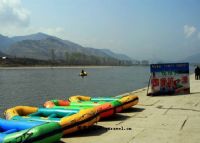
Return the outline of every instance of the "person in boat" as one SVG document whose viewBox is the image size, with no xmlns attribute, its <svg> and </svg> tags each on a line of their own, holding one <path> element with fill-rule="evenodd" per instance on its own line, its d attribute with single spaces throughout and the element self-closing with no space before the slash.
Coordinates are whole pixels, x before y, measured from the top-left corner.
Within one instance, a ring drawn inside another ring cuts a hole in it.
<svg viewBox="0 0 200 143">
<path fill-rule="evenodd" d="M 80 74 L 81 77 L 84 78 L 82 77 L 87 76 L 87 74 L 82 68 L 82 70 Z"/>
<path fill-rule="evenodd" d="M 81 74 L 85 74 L 85 72 L 82 68 Z"/>
</svg>

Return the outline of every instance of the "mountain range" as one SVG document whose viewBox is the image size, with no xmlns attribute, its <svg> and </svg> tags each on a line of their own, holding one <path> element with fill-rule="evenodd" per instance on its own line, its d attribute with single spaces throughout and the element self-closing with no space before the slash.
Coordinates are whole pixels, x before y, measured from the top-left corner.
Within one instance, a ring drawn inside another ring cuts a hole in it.
<svg viewBox="0 0 200 143">
<path fill-rule="evenodd" d="M 108 49 L 97 49 L 89 47 L 85 47 L 70 41 L 66 40 L 53 36 L 42 33 L 38 33 L 34 34 L 21 36 L 8 37 L 0 34 L 0 56 L 8 56 L 23 58 L 29 58 L 43 60 L 50 60 L 53 58 L 59 60 L 65 60 L 66 58 L 66 54 L 79 53 L 83 54 L 84 55 L 101 57 L 106 58 L 111 58 L 119 60 L 131 61 L 134 62 L 134 60 L 124 54 L 119 54 L 115 53 Z M 200 53 L 198 53 L 187 57 L 180 61 L 181 62 L 198 63 L 200 63 Z M 153 63 L 157 63 L 159 61 L 155 59 Z"/>
<path fill-rule="evenodd" d="M 62 60 L 66 58 L 66 54 L 76 53 L 80 53 L 85 55 L 92 56 L 104 57 L 113 58 L 119 60 L 131 60 L 131 58 L 126 55 L 122 54 L 118 54 L 111 51 L 107 49 L 97 49 L 88 47 L 84 47 L 80 45 L 70 41 L 61 39 L 57 37 L 49 35 L 42 33 L 38 33 L 34 34 L 23 36 L 8 37 L 1 35 L 0 36 L 0 55 L 4 55 L 4 54 L 16 57 L 29 58 L 44 60 L 48 60 L 52 59 L 52 57 L 55 59 Z"/>
</svg>

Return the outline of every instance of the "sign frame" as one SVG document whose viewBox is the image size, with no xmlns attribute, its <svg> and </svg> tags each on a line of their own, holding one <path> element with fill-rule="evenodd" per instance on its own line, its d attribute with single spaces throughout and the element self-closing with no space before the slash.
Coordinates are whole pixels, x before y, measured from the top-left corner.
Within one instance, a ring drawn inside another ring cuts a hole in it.
<svg viewBox="0 0 200 143">
<path fill-rule="evenodd" d="M 151 95 L 170 95 L 189 94 L 190 92 L 190 88 L 189 69 L 189 63 L 166 63 L 164 64 L 152 64 L 150 65 L 151 79 L 150 78 L 151 86 Z"/>
</svg>

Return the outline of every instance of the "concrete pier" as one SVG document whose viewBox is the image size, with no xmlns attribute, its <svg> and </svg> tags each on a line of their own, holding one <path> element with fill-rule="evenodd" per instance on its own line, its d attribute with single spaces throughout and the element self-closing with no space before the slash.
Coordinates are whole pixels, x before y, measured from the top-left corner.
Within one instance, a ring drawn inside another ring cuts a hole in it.
<svg viewBox="0 0 200 143">
<path fill-rule="evenodd" d="M 200 84 L 200 80 L 198 81 L 194 80 L 194 74 L 190 78 L 191 90 L 191 94 L 187 95 L 168 96 L 164 96 L 152 97 L 146 96 L 147 88 L 145 88 L 132 92 L 139 96 L 140 100 L 139 104 L 128 110 L 118 114 L 105 120 L 99 122 L 94 126 L 89 129 L 75 133 L 71 135 L 64 137 L 61 142 L 74 143 L 199 143 L 200 141 Z"/>
</svg>

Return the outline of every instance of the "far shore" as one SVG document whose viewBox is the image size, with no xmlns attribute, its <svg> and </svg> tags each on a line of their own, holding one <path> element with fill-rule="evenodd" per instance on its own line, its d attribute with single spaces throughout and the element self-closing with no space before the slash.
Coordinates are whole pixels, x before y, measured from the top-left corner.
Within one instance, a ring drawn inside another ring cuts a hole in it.
<svg viewBox="0 0 200 143">
<path fill-rule="evenodd" d="M 20 67 L 14 66 L 16 67 L 0 67 L 0 70 L 15 69 L 80 69 L 85 68 L 89 69 L 96 68 L 104 68 L 119 67 L 131 67 L 129 66 L 18 66 Z M 144 66 L 142 65 L 136 65 L 139 66 Z"/>
<path fill-rule="evenodd" d="M 74 68 L 74 69 L 78 68 L 76 69 L 83 68 L 104 68 L 115 67 L 113 66 L 21 66 L 17 67 L 0 67 L 0 70 L 7 69 L 53 69 L 51 68 L 56 69 L 66 69 L 64 68 L 68 69 L 69 67 L 69 69 Z"/>
</svg>

